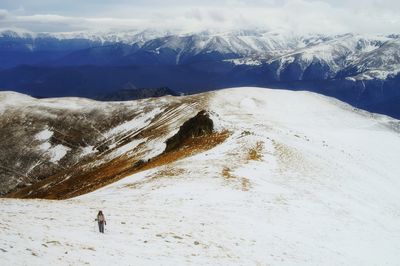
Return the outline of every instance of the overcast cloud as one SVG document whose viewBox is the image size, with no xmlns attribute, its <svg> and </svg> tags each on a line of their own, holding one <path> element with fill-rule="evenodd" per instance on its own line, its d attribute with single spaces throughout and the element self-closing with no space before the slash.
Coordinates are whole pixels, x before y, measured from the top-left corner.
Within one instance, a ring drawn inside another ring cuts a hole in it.
<svg viewBox="0 0 400 266">
<path fill-rule="evenodd" d="M 208 0 L 197 1 L 189 0 L 184 1 L 170 0 L 116 0 L 112 1 L 98 0 L 71 0 L 67 1 L 55 0 L 2 0 L 0 4 L 0 28 L 21 28 L 36 32 L 47 31 L 53 32 L 87 30 L 109 30 L 142 29 L 149 28 L 194 31 L 210 29 L 245 29 L 254 27 L 268 29 L 289 29 L 297 32 L 342 33 L 350 32 L 367 33 L 400 33 L 400 0 L 367 0 L 361 1 L 327 0 Z"/>
</svg>

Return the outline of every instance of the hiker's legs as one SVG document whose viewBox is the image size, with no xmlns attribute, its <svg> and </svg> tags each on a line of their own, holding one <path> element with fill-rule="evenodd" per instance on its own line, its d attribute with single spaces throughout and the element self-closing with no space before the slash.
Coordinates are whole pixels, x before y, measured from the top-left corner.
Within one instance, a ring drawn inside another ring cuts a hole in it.
<svg viewBox="0 0 400 266">
<path fill-rule="evenodd" d="M 103 223 L 99 221 L 98 224 L 100 234 L 101 233 L 103 232 Z"/>
</svg>

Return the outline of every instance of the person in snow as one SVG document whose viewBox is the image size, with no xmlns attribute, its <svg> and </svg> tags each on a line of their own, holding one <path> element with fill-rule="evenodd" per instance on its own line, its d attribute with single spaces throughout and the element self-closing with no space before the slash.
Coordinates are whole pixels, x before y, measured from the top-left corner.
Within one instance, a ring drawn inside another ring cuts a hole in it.
<svg viewBox="0 0 400 266">
<path fill-rule="evenodd" d="M 101 210 L 98 213 L 97 218 L 94 220 L 98 222 L 99 230 L 100 233 L 104 233 L 104 225 L 106 225 L 106 221 L 103 213 Z"/>
</svg>

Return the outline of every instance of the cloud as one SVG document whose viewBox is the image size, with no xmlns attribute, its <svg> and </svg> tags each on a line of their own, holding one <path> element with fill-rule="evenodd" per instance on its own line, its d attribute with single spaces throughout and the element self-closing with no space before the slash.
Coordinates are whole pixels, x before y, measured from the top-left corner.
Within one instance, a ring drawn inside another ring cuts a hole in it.
<svg viewBox="0 0 400 266">
<path fill-rule="evenodd" d="M 400 1 L 394 0 L 366 0 L 362 2 L 339 0 L 207 0 L 200 1 L 188 0 L 184 2 L 176 0 L 119 0 L 115 1 L 93 0 L 82 1 L 72 0 L 67 2 L 44 0 L 50 5 L 42 5 L 47 7 L 39 11 L 35 1 L 11 1 L 5 0 L 7 10 L 0 8 L 0 27 L 17 27 L 26 28 L 33 31 L 66 31 L 81 30 L 136 29 L 154 28 L 159 29 L 177 29 L 185 31 L 213 30 L 258 28 L 269 29 L 284 29 L 302 33 L 313 32 L 335 34 L 350 32 L 369 33 L 398 33 L 400 28 Z"/>
<path fill-rule="evenodd" d="M 7 10 L 0 9 L 0 20 L 6 19 L 6 18 L 9 14 Z"/>
</svg>

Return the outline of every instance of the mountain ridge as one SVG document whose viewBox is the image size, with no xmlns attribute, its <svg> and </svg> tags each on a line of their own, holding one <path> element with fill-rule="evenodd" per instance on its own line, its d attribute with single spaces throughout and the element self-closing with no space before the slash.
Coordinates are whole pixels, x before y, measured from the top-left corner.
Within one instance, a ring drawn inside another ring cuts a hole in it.
<svg viewBox="0 0 400 266">
<path fill-rule="evenodd" d="M 0 171 L 1 195 L 16 189 L 16 196 L 19 190 L 25 191 L 25 196 L 43 195 L 39 188 L 52 189 L 51 183 L 57 185 L 72 182 L 70 186 L 80 188 L 83 174 L 89 180 L 94 177 L 95 183 L 108 183 L 107 178 L 123 176 L 136 171 L 145 166 L 148 160 L 154 162 L 167 160 L 162 155 L 168 139 L 174 135 L 179 127 L 202 110 L 209 110 L 217 133 L 232 129 L 219 125 L 221 118 L 218 113 L 214 113 L 213 98 L 231 93 L 235 95 L 257 94 L 265 96 L 271 94 L 284 104 L 281 95 L 304 95 L 307 100 L 321 105 L 320 101 L 360 117 L 370 118 L 396 132 L 400 126 L 397 120 L 355 109 L 339 101 L 312 93 L 278 90 L 274 91 L 266 89 L 263 93 L 261 88 L 240 88 L 179 97 L 169 96 L 122 102 L 98 102 L 93 100 L 78 98 L 37 99 L 13 92 L 0 92 L 1 112 L 0 120 L 2 124 L 0 145 L 3 152 L 0 156 L 1 166 L 9 165 Z M 243 111 L 252 112 L 254 102 L 243 101 Z M 31 185 L 42 184 L 37 187 L 38 191 L 31 191 Z M 217 139 L 226 135 L 224 134 L 211 137 Z M 53 180 L 49 185 L 48 181 L 49 176 Z M 309 112 L 302 108 L 301 112 Z M 71 195 L 76 195 L 72 189 Z M 307 121 L 311 118 L 303 117 Z M 316 109 L 315 105 L 309 108 Z"/>
</svg>

